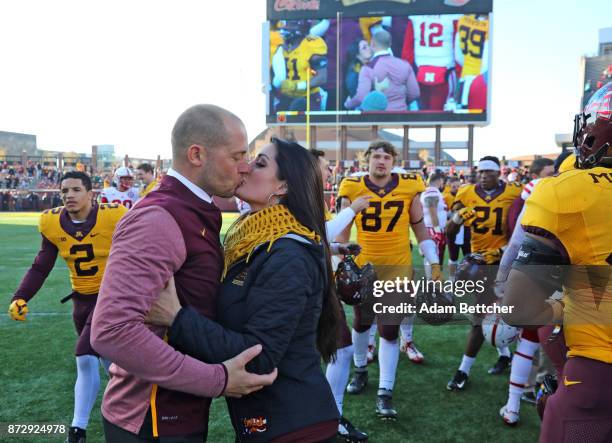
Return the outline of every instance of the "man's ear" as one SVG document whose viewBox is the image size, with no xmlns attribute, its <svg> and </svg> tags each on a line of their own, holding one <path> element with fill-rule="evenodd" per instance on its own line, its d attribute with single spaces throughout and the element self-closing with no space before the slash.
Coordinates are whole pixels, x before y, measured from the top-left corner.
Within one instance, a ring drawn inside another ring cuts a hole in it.
<svg viewBox="0 0 612 443">
<path fill-rule="evenodd" d="M 187 148 L 187 160 L 191 165 L 199 167 L 203 165 L 206 161 L 207 157 L 207 152 L 205 147 L 195 144 L 193 144 Z"/>
</svg>

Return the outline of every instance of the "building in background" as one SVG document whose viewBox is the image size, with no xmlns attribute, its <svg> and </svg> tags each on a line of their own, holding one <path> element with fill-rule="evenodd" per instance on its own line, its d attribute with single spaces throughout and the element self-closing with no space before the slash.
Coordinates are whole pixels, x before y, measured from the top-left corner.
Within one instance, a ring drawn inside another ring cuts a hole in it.
<svg viewBox="0 0 612 443">
<path fill-rule="evenodd" d="M 612 80 L 612 27 L 599 29 L 599 39 L 598 52 L 597 56 L 590 57 L 586 56 L 582 57 L 581 62 L 581 69 L 583 89 L 581 104 L 581 108 L 583 108 L 594 92 L 604 85 Z"/>
</svg>

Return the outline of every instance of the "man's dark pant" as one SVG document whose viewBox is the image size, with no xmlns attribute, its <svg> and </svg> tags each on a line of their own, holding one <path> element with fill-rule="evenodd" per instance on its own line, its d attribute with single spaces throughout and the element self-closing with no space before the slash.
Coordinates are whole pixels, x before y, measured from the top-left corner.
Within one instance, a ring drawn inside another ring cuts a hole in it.
<svg viewBox="0 0 612 443">
<path fill-rule="evenodd" d="M 102 418 L 106 443 L 187 443 L 202 443 L 206 441 L 205 435 L 201 433 L 183 436 L 165 437 L 155 437 L 142 435 L 137 435 L 124 430 L 107 421 L 103 416 Z"/>
</svg>

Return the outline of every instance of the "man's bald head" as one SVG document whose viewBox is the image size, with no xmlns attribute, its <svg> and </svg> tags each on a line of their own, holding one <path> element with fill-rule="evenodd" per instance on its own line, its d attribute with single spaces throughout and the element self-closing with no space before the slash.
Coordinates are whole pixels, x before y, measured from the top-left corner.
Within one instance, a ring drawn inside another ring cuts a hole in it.
<svg viewBox="0 0 612 443">
<path fill-rule="evenodd" d="M 391 44 L 391 35 L 388 31 L 380 30 L 373 35 L 372 40 L 378 49 L 382 50 L 390 48 Z"/>
<path fill-rule="evenodd" d="M 171 139 L 173 155 L 173 163 L 179 163 L 184 161 L 186 156 L 187 148 L 195 144 L 208 148 L 214 148 L 228 144 L 230 134 L 227 127 L 233 123 L 243 125 L 242 121 L 235 115 L 229 111 L 217 106 L 208 104 L 199 104 L 189 108 L 180 115 L 174 126 Z"/>
</svg>

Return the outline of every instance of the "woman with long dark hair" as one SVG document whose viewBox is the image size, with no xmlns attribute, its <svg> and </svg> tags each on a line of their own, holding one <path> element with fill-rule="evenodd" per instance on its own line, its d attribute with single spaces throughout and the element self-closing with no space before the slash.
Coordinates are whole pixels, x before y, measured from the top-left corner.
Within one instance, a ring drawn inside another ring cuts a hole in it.
<svg viewBox="0 0 612 443">
<path fill-rule="evenodd" d="M 325 207 L 321 175 L 317 160 L 305 149 L 296 143 L 273 138 L 270 144 L 264 146 L 252 163 L 250 172 L 235 194 L 251 206 L 251 212 L 240 217 L 229 230 L 225 238 L 225 267 L 223 281 L 217 301 L 217 322 L 200 315 L 189 307 L 181 308 L 171 283 L 149 314 L 148 322 L 170 326 L 168 331 L 169 343 L 182 352 L 207 362 L 222 362 L 259 342 L 263 347 L 262 352 L 247 365 L 247 371 L 262 374 L 269 373 L 278 367 L 278 376 L 274 384 L 240 399 L 228 399 L 228 408 L 237 441 L 260 442 L 316 442 L 333 441 L 338 427 L 338 412 L 329 386 L 321 369 L 321 358 L 327 363 L 335 357 L 341 315 L 335 294 L 325 224 Z"/>
</svg>

